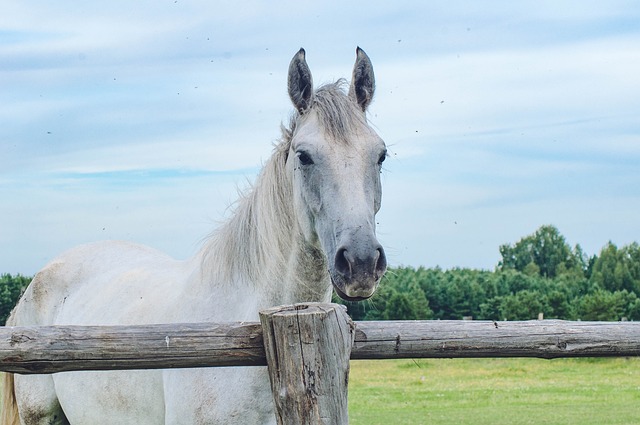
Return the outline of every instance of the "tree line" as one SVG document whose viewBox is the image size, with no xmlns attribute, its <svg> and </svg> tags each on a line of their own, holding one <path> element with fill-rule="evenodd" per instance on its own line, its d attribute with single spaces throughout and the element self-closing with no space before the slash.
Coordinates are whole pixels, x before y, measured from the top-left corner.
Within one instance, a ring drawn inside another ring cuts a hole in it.
<svg viewBox="0 0 640 425">
<path fill-rule="evenodd" d="M 549 319 L 618 321 L 623 320 L 640 320 L 640 246 L 636 242 L 619 248 L 611 242 L 607 243 L 598 255 L 587 256 L 579 245 L 571 248 L 555 226 L 546 225 L 512 245 L 506 244 L 499 247 L 502 259 L 493 271 L 460 268 L 454 269 L 399 267 L 388 270 L 376 294 L 368 301 L 357 303 L 343 302 L 334 297 L 334 301 L 345 303 L 353 320 L 397 320 L 428 319 L 456 320 L 466 318 L 485 320 L 526 320 L 538 318 L 540 313 Z"/>
<path fill-rule="evenodd" d="M 357 303 L 345 302 L 334 296 L 334 302 L 345 304 L 353 320 L 396 320 L 431 319 L 454 320 L 468 318 L 487 320 L 527 320 L 537 318 L 541 312 L 545 318 L 612 321 L 623 320 L 640 320 L 640 245 L 636 242 L 619 248 L 611 242 L 607 243 L 597 255 L 587 256 L 579 245 L 571 247 L 555 226 L 546 225 L 515 243 L 499 246 L 501 260 L 493 271 L 461 268 L 454 269 L 399 267 L 389 269 L 384 277 L 376 294 L 369 300 Z M 0 323 L 4 323 L 14 305 L 32 278 L 19 275 L 2 274 L 0 278 Z"/>
<path fill-rule="evenodd" d="M 29 277 L 19 275 L 13 276 L 10 274 L 2 274 L 0 277 L 0 324 L 4 324 L 11 311 L 24 291 L 32 279 Z"/>
</svg>

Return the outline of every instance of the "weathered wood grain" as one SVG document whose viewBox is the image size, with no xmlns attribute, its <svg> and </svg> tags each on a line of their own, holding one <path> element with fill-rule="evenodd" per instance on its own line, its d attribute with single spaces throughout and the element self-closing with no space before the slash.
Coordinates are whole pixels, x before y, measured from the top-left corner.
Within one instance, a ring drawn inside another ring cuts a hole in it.
<svg viewBox="0 0 640 425">
<path fill-rule="evenodd" d="M 430 358 L 522 357 L 553 358 L 576 357 L 640 356 L 640 323 L 632 322 L 578 322 L 554 320 L 499 322 L 487 321 L 400 321 L 356 322 L 356 338 L 350 359 Z"/>
<path fill-rule="evenodd" d="M 279 425 L 297 424 L 304 425 L 339 425 L 348 424 L 347 392 L 348 388 L 349 358 L 354 336 L 354 325 L 343 307 L 335 304 L 310 303 L 274 308 L 259 312 L 264 334 L 265 347 L 277 420 Z"/>
<path fill-rule="evenodd" d="M 78 370 L 135 369 L 220 366 L 241 366 L 266 365 L 261 326 L 258 322 L 215 324 L 207 323 L 185 324 L 168 324 L 125 326 L 53 326 L 31 327 L 0 327 L 0 370 L 21 373 L 49 373 Z"/>
<path fill-rule="evenodd" d="M 143 325 L 139 326 L 59 326 L 33 327 L 0 327 L 0 370 L 21 373 L 51 373 L 75 370 L 92 370 L 266 365 L 261 324 L 253 323 Z M 640 356 L 640 322 L 573 322 L 553 320 L 516 322 L 464 321 L 406 321 L 356 322 L 355 340 L 350 359 L 507 357 L 537 357 L 542 358 L 624 356 Z"/>
</svg>

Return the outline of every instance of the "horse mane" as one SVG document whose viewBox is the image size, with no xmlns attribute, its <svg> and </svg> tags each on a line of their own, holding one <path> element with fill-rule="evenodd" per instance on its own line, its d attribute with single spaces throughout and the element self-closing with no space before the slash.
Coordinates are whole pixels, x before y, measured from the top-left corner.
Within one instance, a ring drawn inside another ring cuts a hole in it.
<svg viewBox="0 0 640 425">
<path fill-rule="evenodd" d="M 297 113 L 292 114 L 288 127 L 281 125 L 281 136 L 274 146 L 274 152 L 264 165 L 254 184 L 242 193 L 235 204 L 232 216 L 209 236 L 202 250 L 202 270 L 204 279 L 212 279 L 224 284 L 243 278 L 253 283 L 271 281 L 279 276 L 274 276 L 272 270 L 285 270 L 291 253 L 291 244 L 295 236 L 291 234 L 297 230 L 292 200 L 293 189 L 285 168 L 292 140 L 302 119 L 312 111 L 316 111 L 319 122 L 326 134 L 334 140 L 346 143 L 359 124 L 366 124 L 366 117 L 354 100 L 347 95 L 344 89 L 346 82 L 343 78 L 335 82 L 324 85 L 316 90 L 312 107 L 304 116 Z M 267 264 L 274 264 L 275 268 L 266 267 Z"/>
</svg>

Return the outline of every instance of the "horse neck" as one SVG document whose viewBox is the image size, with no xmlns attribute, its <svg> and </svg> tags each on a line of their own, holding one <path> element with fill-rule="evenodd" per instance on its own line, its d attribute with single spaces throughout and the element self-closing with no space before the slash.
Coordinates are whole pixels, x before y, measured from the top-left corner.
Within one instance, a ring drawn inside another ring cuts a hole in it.
<svg viewBox="0 0 640 425">
<path fill-rule="evenodd" d="M 329 301 L 331 292 L 325 257 L 319 247 L 305 241 L 296 218 L 292 200 L 292 183 L 286 171 L 286 157 L 289 147 L 287 143 L 281 143 L 265 165 L 252 189 L 241 198 L 232 217 L 215 232 L 202 250 L 202 266 L 203 280 L 217 286 L 248 289 L 252 292 L 260 307 L 289 303 L 316 301 Z"/>
</svg>

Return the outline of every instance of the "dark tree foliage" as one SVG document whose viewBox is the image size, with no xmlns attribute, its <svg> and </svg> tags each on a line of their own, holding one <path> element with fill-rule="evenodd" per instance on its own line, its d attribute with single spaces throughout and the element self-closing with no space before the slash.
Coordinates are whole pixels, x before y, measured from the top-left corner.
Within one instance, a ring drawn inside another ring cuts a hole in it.
<svg viewBox="0 0 640 425">
<path fill-rule="evenodd" d="M 640 293 L 640 246 L 637 242 L 619 249 L 613 243 L 609 242 L 602 250 L 600 254 L 594 262 L 591 273 L 591 279 L 603 289 L 614 292 L 615 291 L 626 290 L 637 294 Z"/>
<path fill-rule="evenodd" d="M 609 242 L 597 256 L 587 257 L 578 244 L 572 249 L 554 226 L 543 226 L 533 234 L 512 245 L 507 244 L 500 247 L 502 260 L 495 271 L 460 269 L 449 270 L 403 267 L 390 269 L 373 298 L 363 303 L 348 303 L 349 312 L 355 320 L 416 319 L 461 319 L 465 317 L 488 320 L 529 320 L 538 318 L 541 312 L 546 319 L 587 320 L 640 320 L 640 246 L 636 243 L 620 248 Z"/>
<path fill-rule="evenodd" d="M 13 276 L 10 274 L 2 274 L 0 277 L 0 323 L 4 324 L 6 321 L 11 311 L 30 282 L 31 278 L 19 275 Z"/>
<path fill-rule="evenodd" d="M 566 242 L 564 238 L 554 226 L 546 225 L 541 227 L 533 234 L 525 237 L 513 245 L 506 244 L 499 247 L 502 258 L 500 265 L 501 270 L 512 269 L 529 274 L 552 278 L 564 273 L 572 273 L 583 276 L 587 269 L 588 261 L 579 245 L 572 249 Z"/>
</svg>

